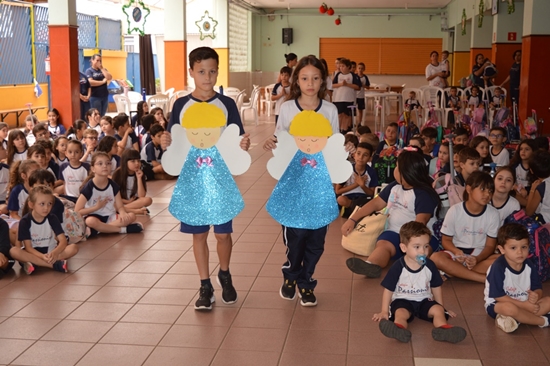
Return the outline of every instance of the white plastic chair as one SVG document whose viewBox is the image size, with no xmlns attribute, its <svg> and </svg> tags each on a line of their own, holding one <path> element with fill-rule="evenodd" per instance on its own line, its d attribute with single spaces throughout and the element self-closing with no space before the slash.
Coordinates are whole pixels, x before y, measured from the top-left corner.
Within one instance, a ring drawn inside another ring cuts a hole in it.
<svg viewBox="0 0 550 366">
<path fill-rule="evenodd" d="M 237 97 L 241 92 L 239 89 L 235 88 L 227 88 L 227 90 L 224 89 L 224 95 L 225 95 L 235 100 L 235 102 Z"/>
<path fill-rule="evenodd" d="M 173 108 L 173 106 L 176 100 L 182 97 L 190 94 L 191 92 L 187 90 L 181 90 L 173 93 L 169 100 L 169 107 L 168 112 L 171 112 Z"/>
<path fill-rule="evenodd" d="M 444 89 L 445 94 L 444 97 L 441 102 L 441 106 L 444 112 L 444 117 L 445 125 L 443 126 L 447 127 L 450 114 L 450 113 L 454 113 L 453 108 L 448 107 L 447 103 L 448 103 L 450 96 L 450 92 L 451 88 L 449 87 Z M 457 95 L 459 99 L 461 103 L 463 99 L 463 90 L 459 88 L 457 88 Z"/>
<path fill-rule="evenodd" d="M 442 99 L 444 99 L 445 92 L 442 88 L 429 86 L 424 88 L 423 89 L 422 107 L 426 110 L 425 117 L 425 121 L 427 121 L 429 117 L 428 117 L 430 106 L 433 106 L 434 110 L 439 121 L 443 126 L 444 116 L 444 112 L 441 106 L 442 104 Z"/>
<path fill-rule="evenodd" d="M 244 99 L 244 98 L 246 95 L 245 90 L 242 90 L 235 98 L 236 106 L 237 104 L 237 109 L 240 111 L 243 105 Z"/>
<path fill-rule="evenodd" d="M 162 93 L 163 94 L 164 94 L 168 96 L 168 98 L 171 98 L 174 93 L 175 89 L 175 88 L 171 87 L 173 88 L 170 88 Z"/>
<path fill-rule="evenodd" d="M 167 111 L 169 107 L 169 99 L 168 95 L 162 94 L 156 94 L 148 99 L 149 110 L 150 108 L 151 110 L 153 106 L 155 107 L 162 108 L 163 111 Z"/>
<path fill-rule="evenodd" d="M 266 85 L 264 93 L 264 97 L 261 101 L 261 105 L 263 106 L 265 105 L 266 110 L 268 118 L 271 114 L 271 112 L 274 107 L 276 103 L 276 101 L 272 101 L 271 99 L 271 95 L 275 84 L 271 84 L 267 86 Z"/>
<path fill-rule="evenodd" d="M 257 110 L 258 100 L 260 93 L 260 89 L 257 85 L 253 90 L 251 94 L 251 96 L 248 103 L 243 103 L 240 110 L 241 116 L 243 122 L 244 124 L 245 118 L 245 112 L 248 110 L 252 109 L 254 113 L 254 116 L 255 124 L 258 125 L 258 112 Z"/>
<path fill-rule="evenodd" d="M 129 98 L 121 94 L 115 94 L 117 95 L 113 95 L 113 100 L 114 99 L 117 111 L 117 113 L 124 113 L 128 115 L 129 115 L 130 110 L 130 106 L 131 104 Z"/>
<path fill-rule="evenodd" d="M 137 105 L 139 102 L 143 100 L 143 98 L 141 94 L 137 92 L 133 91 L 128 91 L 127 96 L 130 101 L 129 114 L 130 116 L 132 112 L 136 112 L 137 114 Z"/>
<path fill-rule="evenodd" d="M 465 103 L 464 113 L 470 113 L 470 110 L 468 106 L 468 101 L 471 95 L 471 89 L 472 87 L 471 86 L 464 89 L 462 97 L 464 98 L 466 102 Z M 484 101 L 485 99 L 485 89 L 480 87 L 479 86 L 479 91 L 480 101 Z"/>
<path fill-rule="evenodd" d="M 422 104 L 423 92 L 420 88 L 404 88 L 401 93 L 402 97 L 402 107 L 404 111 L 406 108 L 405 102 L 409 99 L 409 94 L 414 91 L 416 94 L 416 99 L 420 102 L 418 103 Z M 416 123 L 420 126 L 417 127 L 420 127 L 421 123 L 422 122 L 418 116 L 418 110 L 415 110 L 416 119 Z"/>
</svg>

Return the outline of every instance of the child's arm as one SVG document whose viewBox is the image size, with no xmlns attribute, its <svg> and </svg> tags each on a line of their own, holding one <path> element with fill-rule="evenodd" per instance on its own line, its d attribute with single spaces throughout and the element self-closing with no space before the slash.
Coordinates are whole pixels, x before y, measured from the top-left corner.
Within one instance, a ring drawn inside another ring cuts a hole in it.
<svg viewBox="0 0 550 366">
<path fill-rule="evenodd" d="M 80 215 L 85 216 L 95 212 L 99 210 L 105 206 L 107 204 L 108 200 L 107 198 L 98 200 L 98 201 L 95 206 L 87 208 L 85 208 L 85 204 L 87 203 L 88 199 L 82 194 L 81 193 L 75 205 L 75 212 L 78 212 Z"/>
<path fill-rule="evenodd" d="M 352 190 L 358 187 L 359 186 L 356 181 L 355 183 L 352 184 L 347 186 L 344 184 L 337 184 L 335 190 L 336 194 L 339 195 L 343 194 Z"/>
<path fill-rule="evenodd" d="M 506 302 L 511 303 L 518 307 L 519 308 L 534 314 L 538 313 L 540 307 L 536 302 L 534 303 L 528 300 L 526 301 L 521 301 L 514 299 L 507 295 L 500 297 L 494 299 L 498 302 Z M 542 290 L 536 290 L 539 291 L 542 295 Z"/>
<path fill-rule="evenodd" d="M 122 154 L 122 153 L 126 147 L 128 138 L 129 138 L 129 133 L 133 131 L 132 130 L 131 128 L 127 128 L 123 136 L 121 136 L 121 140 L 117 143 L 119 150 L 118 149 L 119 154 L 117 155 L 121 156 Z"/>
<path fill-rule="evenodd" d="M 146 189 L 143 182 L 143 174 L 144 174 L 142 170 L 138 170 L 135 174 L 137 182 L 138 189 L 137 190 L 137 197 L 145 197 L 147 193 Z"/>
<path fill-rule="evenodd" d="M 86 149 L 81 159 L 80 158 L 80 162 L 87 162 L 88 157 L 93 151 L 90 149 Z"/>
<path fill-rule="evenodd" d="M 126 225 L 130 224 L 132 220 L 130 216 L 126 211 L 124 207 L 120 193 L 121 192 L 118 192 L 115 197 L 115 207 L 123 224 Z"/>
<path fill-rule="evenodd" d="M 44 256 L 48 258 L 47 262 L 51 264 L 55 263 L 59 258 L 60 254 L 64 251 L 67 245 L 67 241 L 66 237 L 64 233 L 62 233 L 56 236 L 58 244 L 56 248 L 52 251 L 46 254 L 47 255 Z"/>
<path fill-rule="evenodd" d="M 282 88 L 282 93 L 278 94 L 272 94 L 271 96 L 271 100 L 274 101 L 275 101 L 281 98 L 286 97 L 285 88 L 285 87 L 281 85 L 280 87 Z"/>
<path fill-rule="evenodd" d="M 374 314 L 372 319 L 375 321 L 379 321 L 383 319 L 389 319 L 389 307 L 390 305 L 393 292 L 387 289 L 384 289 L 382 300 L 382 304 L 381 311 L 382 312 Z"/>
<path fill-rule="evenodd" d="M 444 234 L 442 234 L 442 246 L 446 251 L 450 251 L 454 255 L 457 257 L 460 257 L 464 255 L 463 251 L 457 248 L 454 244 L 452 240 L 453 238 L 452 236 L 448 236 Z"/>
<path fill-rule="evenodd" d="M 533 182 L 533 183 L 530 190 L 525 211 L 528 216 L 530 216 L 534 214 L 539 205 L 542 200 L 542 198 L 540 194 L 537 189 L 536 189 L 538 185 L 542 183 L 542 179 L 538 179 Z"/>
<path fill-rule="evenodd" d="M 371 214 L 376 211 L 378 211 L 386 207 L 386 202 L 378 196 L 363 206 L 356 212 L 350 216 L 348 220 L 344 223 L 341 229 L 343 235 L 346 236 L 353 230 L 355 226 L 362 218 Z"/>
<path fill-rule="evenodd" d="M 9 214 L 10 218 L 18 220 L 21 220 L 21 218 L 18 213 L 18 211 L 11 211 L 10 209 Z"/>
<path fill-rule="evenodd" d="M 45 261 L 48 261 L 45 254 L 43 254 L 35 249 L 33 248 L 31 240 L 24 240 L 20 242 L 24 245 L 24 249 L 29 253 L 35 256 L 36 257 L 41 259 Z"/>
<path fill-rule="evenodd" d="M 357 175 L 355 181 L 358 185 L 363 191 L 367 196 L 373 196 L 374 194 L 374 189 L 367 186 L 366 185 L 366 181 L 365 176 L 363 176 Z"/>
<path fill-rule="evenodd" d="M 425 225 L 427 225 L 428 221 L 431 219 L 432 215 L 433 214 L 425 213 L 420 213 L 416 215 L 416 217 L 415 221 L 419 222 Z"/>
<path fill-rule="evenodd" d="M 465 259 L 467 268 L 471 270 L 475 265 L 485 260 L 495 252 L 496 246 L 496 238 L 494 238 L 487 236 L 486 241 L 484 248 L 481 253 L 476 256 L 470 255 Z"/>
</svg>

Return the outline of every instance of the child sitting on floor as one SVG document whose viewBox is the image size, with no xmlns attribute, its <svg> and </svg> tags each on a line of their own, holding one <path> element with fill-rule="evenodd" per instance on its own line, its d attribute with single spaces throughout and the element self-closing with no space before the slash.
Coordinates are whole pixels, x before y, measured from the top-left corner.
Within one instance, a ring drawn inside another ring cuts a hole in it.
<svg viewBox="0 0 550 366">
<path fill-rule="evenodd" d="M 455 313 L 444 308 L 441 286 L 443 282 L 435 265 L 427 256 L 429 256 L 431 232 L 424 224 L 416 221 L 412 221 L 403 225 L 400 230 L 400 248 L 405 254 L 392 265 L 381 284 L 384 288 L 381 313 L 374 314 L 373 320 L 380 322 L 379 327 L 382 333 L 387 337 L 396 339 L 402 342 L 409 342 L 412 333 L 407 329 L 409 323 L 416 317 L 424 320 L 433 322 L 432 336 L 434 340 L 455 343 L 462 341 L 466 336 L 466 330 L 457 326 L 452 326 L 447 323 L 448 317 L 456 317 Z"/>
</svg>

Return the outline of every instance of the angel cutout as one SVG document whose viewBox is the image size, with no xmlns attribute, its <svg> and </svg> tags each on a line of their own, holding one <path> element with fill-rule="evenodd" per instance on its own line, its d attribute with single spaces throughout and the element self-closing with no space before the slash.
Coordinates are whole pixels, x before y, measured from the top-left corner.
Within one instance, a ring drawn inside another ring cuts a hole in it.
<svg viewBox="0 0 550 366">
<path fill-rule="evenodd" d="M 348 154 L 344 147 L 344 136 L 340 134 L 334 134 L 330 123 L 322 114 L 313 111 L 302 111 L 295 116 L 290 125 L 289 132 L 283 131 L 278 134 L 277 148 L 273 151 L 274 157 L 268 161 L 267 168 L 270 174 L 279 181 L 267 203 L 266 207 L 269 214 L 278 222 L 284 226 L 305 229 L 317 229 L 327 225 L 338 216 L 338 208 L 332 183 L 340 183 L 345 181 L 352 175 L 352 167 L 347 158 Z"/>
<path fill-rule="evenodd" d="M 211 225 L 220 225 L 231 220 L 241 212 L 244 207 L 244 201 L 232 175 L 240 175 L 247 171 L 251 163 L 251 156 L 240 148 L 239 126 L 232 124 L 225 128 L 226 120 L 223 111 L 213 104 L 203 102 L 194 104 L 186 110 L 182 118 L 181 125 L 174 125 L 171 130 L 172 138 L 172 143 L 162 157 L 162 164 L 168 174 L 180 176 L 175 185 L 169 207 L 170 213 L 180 221 L 192 226 Z"/>
</svg>

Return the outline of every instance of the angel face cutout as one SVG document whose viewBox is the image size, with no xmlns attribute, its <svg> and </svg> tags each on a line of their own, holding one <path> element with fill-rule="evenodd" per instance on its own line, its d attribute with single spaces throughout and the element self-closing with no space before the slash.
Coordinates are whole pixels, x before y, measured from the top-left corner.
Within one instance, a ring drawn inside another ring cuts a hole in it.
<svg viewBox="0 0 550 366">
<path fill-rule="evenodd" d="M 303 111 L 296 115 L 290 126 L 289 132 L 294 138 L 297 147 L 304 153 L 312 155 L 322 151 L 325 147 L 329 138 L 332 134 L 332 129 L 329 122 L 320 114 L 313 111 Z"/>
<path fill-rule="evenodd" d="M 184 114 L 181 124 L 186 130 L 187 138 L 192 145 L 199 149 L 207 149 L 213 147 L 219 141 L 221 134 L 221 129 L 225 124 L 225 117 L 223 113 L 219 108 L 207 103 L 194 103 Z"/>
</svg>

